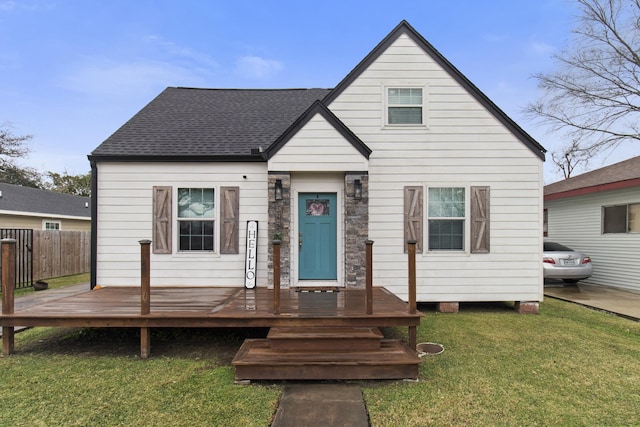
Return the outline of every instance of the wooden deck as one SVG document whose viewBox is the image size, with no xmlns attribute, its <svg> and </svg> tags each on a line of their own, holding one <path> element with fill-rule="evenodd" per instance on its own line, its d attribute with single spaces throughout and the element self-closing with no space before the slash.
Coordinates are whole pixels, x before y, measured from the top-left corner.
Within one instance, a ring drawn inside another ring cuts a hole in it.
<svg viewBox="0 0 640 427">
<path fill-rule="evenodd" d="M 419 326 L 421 313 L 409 314 L 406 303 L 382 287 L 373 287 L 373 314 L 366 314 L 365 290 L 342 289 L 338 292 L 298 292 L 294 289 L 284 289 L 280 291 L 280 314 L 273 314 L 273 290 L 265 288 L 252 289 L 219 287 L 155 287 L 151 289 L 151 306 L 149 314 L 141 314 L 140 287 L 106 287 L 45 303 L 9 314 L 0 314 L 0 326 L 121 327 L 231 327 L 361 326 L 385 327 L 390 326 Z"/>
</svg>

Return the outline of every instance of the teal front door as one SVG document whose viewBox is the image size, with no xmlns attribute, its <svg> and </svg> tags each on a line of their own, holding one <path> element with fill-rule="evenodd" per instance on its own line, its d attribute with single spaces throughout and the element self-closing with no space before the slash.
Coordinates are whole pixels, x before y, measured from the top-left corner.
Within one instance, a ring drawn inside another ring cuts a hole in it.
<svg viewBox="0 0 640 427">
<path fill-rule="evenodd" d="M 298 243 L 299 247 L 299 280 L 337 280 L 337 213 L 336 204 L 337 198 L 336 193 L 299 193 L 298 215 L 299 229 Z"/>
</svg>

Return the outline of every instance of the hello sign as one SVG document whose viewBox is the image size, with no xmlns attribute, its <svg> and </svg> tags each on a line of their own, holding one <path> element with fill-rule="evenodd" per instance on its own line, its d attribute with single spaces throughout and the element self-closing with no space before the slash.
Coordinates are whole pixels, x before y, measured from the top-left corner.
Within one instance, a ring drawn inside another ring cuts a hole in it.
<svg viewBox="0 0 640 427">
<path fill-rule="evenodd" d="M 244 278 L 245 287 L 251 289 L 255 288 L 256 284 L 257 252 L 258 225 L 258 221 L 252 220 L 254 221 L 247 221 L 246 244 L 245 271 L 245 280 Z"/>
</svg>

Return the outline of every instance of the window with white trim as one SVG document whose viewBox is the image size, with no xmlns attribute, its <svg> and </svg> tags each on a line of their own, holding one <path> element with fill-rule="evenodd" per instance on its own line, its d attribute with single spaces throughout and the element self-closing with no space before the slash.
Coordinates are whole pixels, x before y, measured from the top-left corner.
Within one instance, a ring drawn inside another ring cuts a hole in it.
<svg viewBox="0 0 640 427">
<path fill-rule="evenodd" d="M 59 231 L 61 228 L 61 222 L 59 221 L 43 221 L 43 230 Z"/>
<path fill-rule="evenodd" d="M 629 204 L 603 207 L 602 212 L 603 212 L 602 231 L 603 234 L 618 233 L 640 233 L 640 203 L 637 204 Z"/>
<path fill-rule="evenodd" d="M 420 126 L 424 125 L 424 90 L 420 87 L 388 87 L 386 95 L 387 106 L 386 117 L 386 125 L 394 126 L 397 125 L 409 125 Z"/>
<path fill-rule="evenodd" d="M 466 213 L 465 188 L 461 187 L 430 187 L 428 190 L 428 204 L 427 208 L 428 228 L 428 251 L 460 251 L 464 250 Z"/>
<path fill-rule="evenodd" d="M 177 196 L 178 248 L 179 251 L 214 251 L 215 245 L 214 241 L 215 219 L 215 200 L 214 196 L 215 190 L 212 188 L 178 188 Z"/>
</svg>

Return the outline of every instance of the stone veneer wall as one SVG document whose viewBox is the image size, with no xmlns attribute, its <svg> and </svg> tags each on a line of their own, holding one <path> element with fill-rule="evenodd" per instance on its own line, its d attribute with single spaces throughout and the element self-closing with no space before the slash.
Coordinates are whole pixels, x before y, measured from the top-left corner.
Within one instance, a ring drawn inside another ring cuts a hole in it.
<svg viewBox="0 0 640 427">
<path fill-rule="evenodd" d="M 344 181 L 345 189 L 345 222 L 344 226 L 345 238 L 345 286 L 349 288 L 364 288 L 366 277 L 366 248 L 365 241 L 368 240 L 368 224 L 369 220 L 368 209 L 368 175 L 364 172 L 346 172 Z M 362 185 L 362 195 L 361 199 L 355 199 L 354 194 L 355 187 L 354 181 L 359 179 Z"/>
<path fill-rule="evenodd" d="M 351 288 L 365 288 L 366 271 L 365 242 L 368 238 L 368 175 L 364 172 L 347 172 L 344 179 L 344 200 L 345 220 L 344 229 L 345 237 L 345 286 Z M 291 238 L 291 180 L 290 173 L 282 173 L 270 173 L 268 180 L 268 196 L 269 200 L 268 209 L 268 269 L 269 273 L 268 286 L 273 287 L 273 248 L 272 241 L 276 233 L 280 233 L 281 246 L 280 250 L 281 262 L 281 287 L 286 288 L 291 286 L 290 270 L 291 266 L 290 258 L 291 250 L 290 246 Z M 275 200 L 275 184 L 279 178 L 283 184 L 282 200 Z M 355 182 L 356 178 L 360 180 L 362 185 L 362 198 L 358 200 L 354 198 Z"/>
<path fill-rule="evenodd" d="M 280 233 L 281 247 L 280 246 L 281 268 L 281 287 L 286 288 L 290 286 L 290 242 L 291 232 L 290 228 L 291 220 L 291 179 L 290 174 L 286 172 L 280 173 L 270 173 L 268 177 L 268 263 L 267 267 L 269 272 L 268 283 L 269 287 L 273 287 L 273 247 L 272 242 L 276 233 Z M 275 200 L 275 183 L 279 178 L 282 182 L 282 200 Z"/>
</svg>

